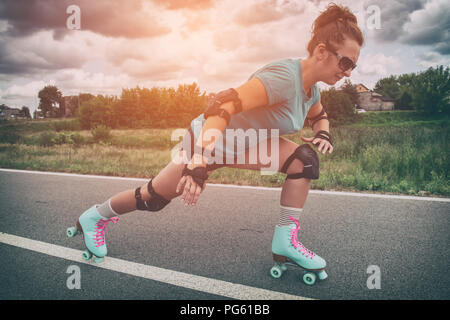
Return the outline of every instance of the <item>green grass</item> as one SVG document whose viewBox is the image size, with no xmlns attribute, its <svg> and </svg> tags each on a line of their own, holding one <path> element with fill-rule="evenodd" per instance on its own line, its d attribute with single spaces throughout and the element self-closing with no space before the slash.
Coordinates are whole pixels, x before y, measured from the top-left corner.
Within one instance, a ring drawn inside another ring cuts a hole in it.
<svg viewBox="0 0 450 320">
<path fill-rule="evenodd" d="M 352 127 L 371 127 L 376 126 L 380 127 L 389 126 L 428 126 L 432 127 L 437 126 L 443 126 L 449 123 L 449 118 L 448 114 L 441 114 L 429 115 L 414 111 L 376 111 L 374 112 L 367 112 L 359 114 L 360 120 L 356 123 L 349 126 Z"/>
<path fill-rule="evenodd" d="M 312 181 L 312 189 L 331 190 L 362 191 L 396 194 L 450 196 L 449 176 L 449 122 L 448 117 L 423 117 L 413 112 L 371 112 L 363 114 L 360 122 L 356 124 L 330 128 L 334 143 L 334 153 L 325 155 L 319 154 L 321 172 L 320 179 Z M 82 130 L 69 120 L 59 125 L 54 121 L 33 121 L 12 123 L 6 122 L 0 123 L 0 167 L 22 169 L 148 178 L 157 175 L 171 160 L 171 151 L 179 141 L 171 141 L 171 135 L 174 129 L 111 130 L 108 138 L 98 141 L 94 139 L 92 131 Z M 282 186 L 285 178 L 284 173 L 264 176 L 257 171 L 221 168 L 211 174 L 207 182 L 277 187 Z M 312 136 L 311 129 L 307 128 L 299 132 L 285 137 L 301 144 L 301 135 Z"/>
</svg>

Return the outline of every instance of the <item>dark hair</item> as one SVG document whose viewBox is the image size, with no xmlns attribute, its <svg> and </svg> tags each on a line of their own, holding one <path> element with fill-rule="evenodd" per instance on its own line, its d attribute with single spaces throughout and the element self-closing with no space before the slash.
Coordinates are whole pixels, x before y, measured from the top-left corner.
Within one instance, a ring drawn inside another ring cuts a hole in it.
<svg viewBox="0 0 450 320">
<path fill-rule="evenodd" d="M 307 49 L 310 55 L 312 55 L 313 51 L 318 44 L 322 43 L 330 45 L 333 49 L 337 49 L 338 45 L 344 42 L 345 38 L 351 38 L 358 42 L 361 47 L 365 41 L 362 33 L 357 24 L 357 18 L 349 9 L 349 8 L 330 3 L 325 11 L 322 12 L 319 17 L 317 17 L 313 24 L 312 37 L 308 44 Z"/>
</svg>

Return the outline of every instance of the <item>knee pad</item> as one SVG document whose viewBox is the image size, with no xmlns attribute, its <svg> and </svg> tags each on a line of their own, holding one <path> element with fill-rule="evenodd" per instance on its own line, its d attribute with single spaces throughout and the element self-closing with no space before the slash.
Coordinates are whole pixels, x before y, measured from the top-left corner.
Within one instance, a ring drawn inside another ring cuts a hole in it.
<svg viewBox="0 0 450 320">
<path fill-rule="evenodd" d="M 144 201 L 142 200 L 140 191 L 141 187 L 140 187 L 135 190 L 136 206 L 137 210 L 153 211 L 158 211 L 162 210 L 165 206 L 171 202 L 171 200 L 167 200 L 160 195 L 156 193 L 152 186 L 152 180 L 150 180 L 147 186 L 148 191 L 151 196 L 151 200 Z"/>
<path fill-rule="evenodd" d="M 287 159 L 282 168 L 280 172 L 287 173 L 288 168 L 294 159 L 299 159 L 303 163 L 304 167 L 303 172 L 298 173 L 290 174 L 285 179 L 298 179 L 302 178 L 313 179 L 319 179 L 319 159 L 316 152 L 307 144 L 303 144 L 297 148 L 291 156 Z"/>
</svg>

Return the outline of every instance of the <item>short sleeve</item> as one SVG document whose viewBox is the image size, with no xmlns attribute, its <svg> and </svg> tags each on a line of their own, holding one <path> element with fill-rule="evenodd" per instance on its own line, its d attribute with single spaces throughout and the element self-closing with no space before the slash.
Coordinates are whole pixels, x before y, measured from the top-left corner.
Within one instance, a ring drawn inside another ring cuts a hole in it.
<svg viewBox="0 0 450 320">
<path fill-rule="evenodd" d="M 266 66 L 255 72 L 251 77 L 257 77 L 263 84 L 266 90 L 268 97 L 269 105 L 277 104 L 287 100 L 295 96 L 296 95 L 295 82 L 295 75 L 292 69 L 285 65 L 281 63 L 274 63 Z"/>
</svg>

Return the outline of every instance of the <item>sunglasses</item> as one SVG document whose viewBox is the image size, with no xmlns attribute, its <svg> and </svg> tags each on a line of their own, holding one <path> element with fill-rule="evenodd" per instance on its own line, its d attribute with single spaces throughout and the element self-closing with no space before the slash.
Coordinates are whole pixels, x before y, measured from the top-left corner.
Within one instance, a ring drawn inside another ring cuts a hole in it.
<svg viewBox="0 0 450 320">
<path fill-rule="evenodd" d="M 357 65 L 353 63 L 353 61 L 348 57 L 342 56 L 333 50 L 328 47 L 327 46 L 327 50 L 334 54 L 335 54 L 339 61 L 338 60 L 338 65 L 340 69 L 344 72 L 351 68 L 351 70 L 353 70 L 355 69 Z"/>
</svg>

